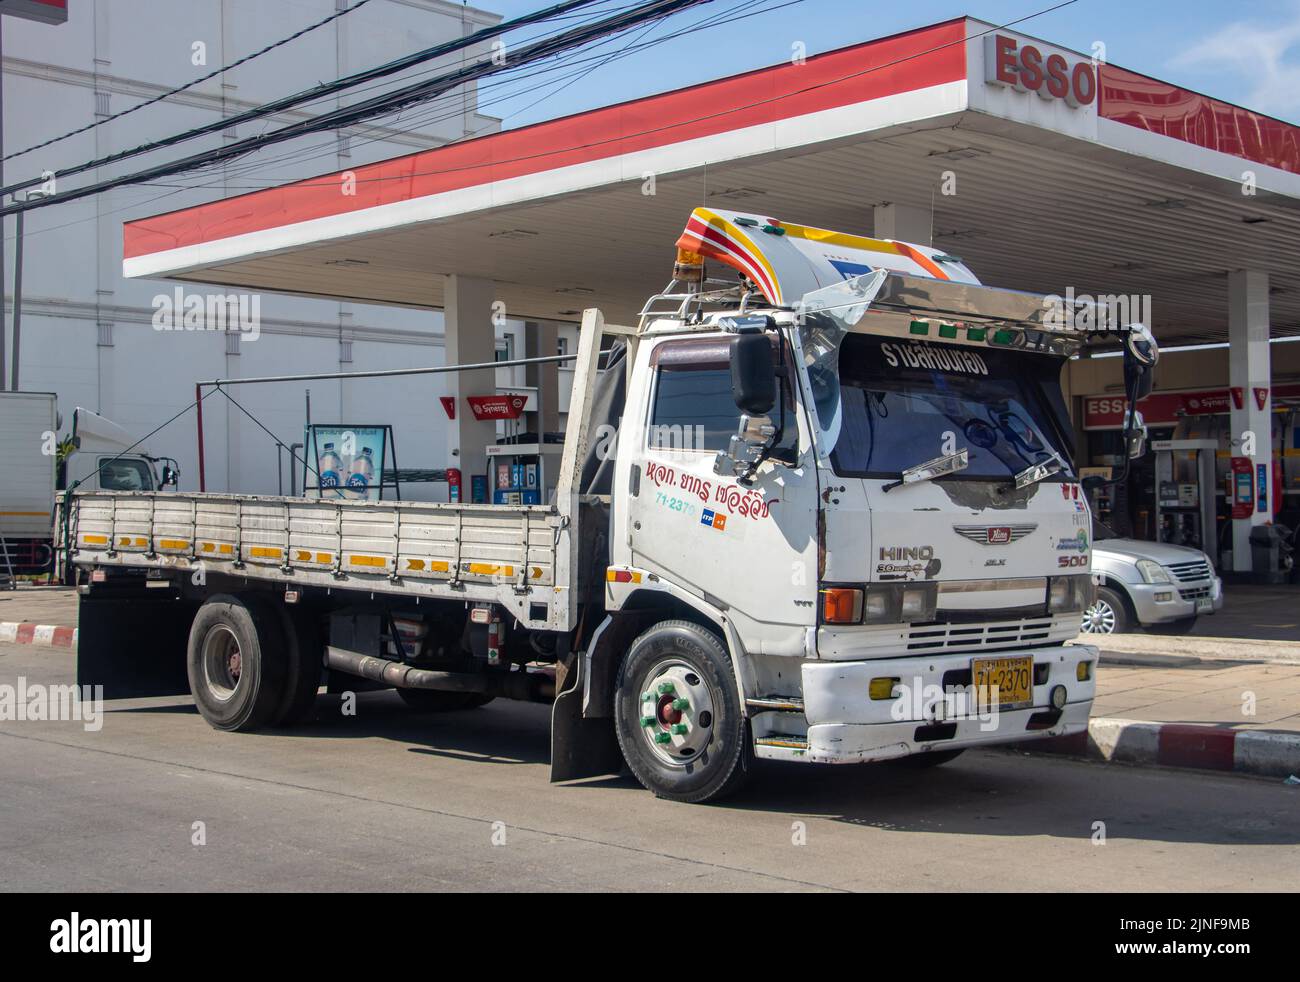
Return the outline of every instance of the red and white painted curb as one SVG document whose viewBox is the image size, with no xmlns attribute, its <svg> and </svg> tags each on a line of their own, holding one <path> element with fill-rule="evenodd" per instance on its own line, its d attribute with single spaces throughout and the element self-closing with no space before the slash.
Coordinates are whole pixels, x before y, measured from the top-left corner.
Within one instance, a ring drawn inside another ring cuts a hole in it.
<svg viewBox="0 0 1300 982">
<path fill-rule="evenodd" d="M 39 625 L 23 622 L 0 622 L 0 643 L 12 643 L 64 648 L 73 648 L 77 646 L 78 629 L 69 627 L 49 625 Z"/>
<path fill-rule="evenodd" d="M 1088 732 L 1036 742 L 1023 748 L 1112 761 L 1246 773 L 1283 778 L 1300 773 L 1300 732 L 1241 730 L 1198 724 L 1152 722 L 1103 717 L 1090 719 Z"/>
</svg>

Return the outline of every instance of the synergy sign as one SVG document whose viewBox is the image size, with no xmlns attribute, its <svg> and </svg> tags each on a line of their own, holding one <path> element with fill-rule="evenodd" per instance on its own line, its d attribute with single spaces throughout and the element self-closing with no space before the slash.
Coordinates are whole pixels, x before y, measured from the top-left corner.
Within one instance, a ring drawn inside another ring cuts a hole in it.
<svg viewBox="0 0 1300 982">
<path fill-rule="evenodd" d="M 1022 44 L 1014 37 L 1002 34 L 985 36 L 985 76 L 987 84 L 1010 87 L 1023 92 L 1034 92 L 1045 100 L 1062 100 L 1075 109 L 1095 103 L 1097 92 L 1097 75 L 1094 65 L 1088 60 L 1078 61 L 1071 65 L 1063 55 L 1056 53 L 1046 54 L 1034 44 Z"/>
</svg>

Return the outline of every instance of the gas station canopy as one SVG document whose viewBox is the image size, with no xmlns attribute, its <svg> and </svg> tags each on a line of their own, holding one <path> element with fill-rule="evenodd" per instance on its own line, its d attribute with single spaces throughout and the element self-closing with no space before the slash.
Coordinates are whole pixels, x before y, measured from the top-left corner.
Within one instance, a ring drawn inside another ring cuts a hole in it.
<svg viewBox="0 0 1300 982">
<path fill-rule="evenodd" d="M 978 20 L 961 18 L 811 58 L 132 222 L 125 226 L 124 273 L 373 303 L 442 308 L 446 274 L 492 280 L 511 317 L 572 321 L 584 307 L 600 306 L 614 322 L 627 323 L 671 277 L 675 243 L 694 208 L 736 209 L 784 222 L 922 243 L 967 265 L 986 284 L 1048 294 L 1151 295 L 1153 328 L 1163 344 L 1228 340 L 1229 270 L 1267 271 L 1272 336 L 1300 334 L 1300 128 Z M 735 275 L 715 263 L 709 275 Z"/>
</svg>

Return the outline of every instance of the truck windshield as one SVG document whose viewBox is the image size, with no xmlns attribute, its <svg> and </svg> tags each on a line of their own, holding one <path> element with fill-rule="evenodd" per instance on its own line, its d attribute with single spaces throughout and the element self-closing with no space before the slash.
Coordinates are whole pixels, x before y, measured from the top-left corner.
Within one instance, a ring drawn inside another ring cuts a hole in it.
<svg viewBox="0 0 1300 982">
<path fill-rule="evenodd" d="M 902 338 L 849 334 L 842 341 L 839 362 L 840 427 L 830 457 L 837 474 L 873 478 L 897 478 L 903 469 L 940 455 L 967 449 L 970 466 L 945 480 L 1004 480 L 1056 453 L 1068 462 L 1071 448 L 1062 445 L 1043 387 L 1057 384 L 1051 373 L 1061 367 L 1056 358 Z M 1068 466 L 1047 481 L 1073 479 Z"/>
</svg>

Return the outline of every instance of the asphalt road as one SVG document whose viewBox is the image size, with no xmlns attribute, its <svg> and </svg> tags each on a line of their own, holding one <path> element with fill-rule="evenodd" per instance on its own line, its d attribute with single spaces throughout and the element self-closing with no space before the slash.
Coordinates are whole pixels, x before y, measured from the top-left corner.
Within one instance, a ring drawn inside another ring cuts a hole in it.
<svg viewBox="0 0 1300 982">
<path fill-rule="evenodd" d="M 917 773 L 888 766 L 765 766 L 743 796 L 718 806 L 686 806 L 656 800 L 627 777 L 556 786 L 547 783 L 547 708 L 498 702 L 479 710 L 439 716 L 413 716 L 391 692 L 361 695 L 356 717 L 341 716 L 338 698 L 323 698 L 316 723 L 285 733 L 227 735 L 208 728 L 185 698 L 109 704 L 101 731 L 88 733 L 79 722 L 0 721 L 0 890 L 687 890 L 1296 890 L 1300 881 L 1300 789 L 1271 780 L 1081 762 L 998 751 L 973 752 L 938 770 Z M 74 654 L 58 650 L 0 644 L 0 684 L 71 682 Z"/>
</svg>

